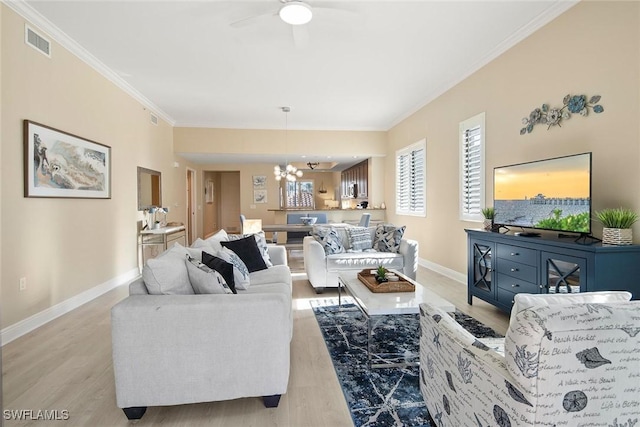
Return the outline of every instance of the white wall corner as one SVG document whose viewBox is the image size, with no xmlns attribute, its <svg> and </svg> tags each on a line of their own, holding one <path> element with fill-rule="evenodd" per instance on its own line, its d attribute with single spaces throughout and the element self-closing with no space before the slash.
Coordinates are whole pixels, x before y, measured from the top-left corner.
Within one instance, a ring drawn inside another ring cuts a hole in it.
<svg viewBox="0 0 640 427">
<path fill-rule="evenodd" d="M 71 311 L 117 287 L 126 285 L 134 279 L 139 276 L 139 269 L 136 268 L 128 272 L 96 286 L 29 317 L 5 328 L 0 331 L 0 341 L 3 346 L 20 337 Z"/>
</svg>

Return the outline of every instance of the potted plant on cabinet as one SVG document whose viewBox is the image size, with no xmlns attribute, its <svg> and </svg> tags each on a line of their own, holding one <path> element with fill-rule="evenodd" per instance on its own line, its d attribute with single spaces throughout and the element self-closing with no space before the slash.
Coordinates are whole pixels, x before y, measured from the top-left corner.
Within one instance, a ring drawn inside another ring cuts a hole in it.
<svg viewBox="0 0 640 427">
<path fill-rule="evenodd" d="M 487 207 L 481 209 L 481 212 L 484 218 L 483 225 L 484 229 L 489 231 L 493 231 L 494 227 L 495 212 L 495 208 L 493 207 Z"/>
<path fill-rule="evenodd" d="M 639 215 L 635 212 L 629 209 L 621 208 L 607 208 L 595 213 L 596 218 L 603 224 L 603 244 L 620 245 L 632 245 L 632 231 L 631 226 L 639 220 Z"/>
</svg>

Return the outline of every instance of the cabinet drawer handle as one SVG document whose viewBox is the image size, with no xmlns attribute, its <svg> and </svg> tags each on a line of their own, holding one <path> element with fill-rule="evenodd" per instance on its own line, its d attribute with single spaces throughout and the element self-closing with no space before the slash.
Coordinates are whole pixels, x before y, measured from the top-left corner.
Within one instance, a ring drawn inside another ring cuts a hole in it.
<svg viewBox="0 0 640 427">
<path fill-rule="evenodd" d="M 516 252 L 513 252 L 509 254 L 512 256 L 517 256 L 520 254 Z"/>
<path fill-rule="evenodd" d="M 512 284 L 513 289 L 514 288 L 519 287 L 519 284 Z"/>
<path fill-rule="evenodd" d="M 517 268 L 511 268 L 510 271 L 512 272 L 516 272 L 520 270 Z"/>
</svg>

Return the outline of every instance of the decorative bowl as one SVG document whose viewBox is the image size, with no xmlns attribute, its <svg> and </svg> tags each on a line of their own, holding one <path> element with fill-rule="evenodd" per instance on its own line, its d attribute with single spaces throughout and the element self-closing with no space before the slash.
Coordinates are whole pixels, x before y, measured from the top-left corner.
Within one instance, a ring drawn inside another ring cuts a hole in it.
<svg viewBox="0 0 640 427">
<path fill-rule="evenodd" d="M 317 217 L 301 217 L 301 222 L 305 225 L 312 225 L 316 223 L 317 219 Z"/>
</svg>

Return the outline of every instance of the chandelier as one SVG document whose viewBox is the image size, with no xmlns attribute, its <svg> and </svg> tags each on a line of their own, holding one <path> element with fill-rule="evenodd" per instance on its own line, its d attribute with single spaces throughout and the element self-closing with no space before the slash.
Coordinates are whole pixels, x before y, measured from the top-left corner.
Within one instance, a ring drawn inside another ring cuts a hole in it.
<svg viewBox="0 0 640 427">
<path fill-rule="evenodd" d="M 282 167 L 279 165 L 274 166 L 274 175 L 276 180 L 280 181 L 284 178 L 285 180 L 293 182 L 298 178 L 303 176 L 303 172 L 287 162 L 286 166 Z M 288 114 L 290 111 L 290 107 L 282 107 L 282 110 L 285 114 L 285 151 L 287 150 L 288 118 Z"/>
</svg>

